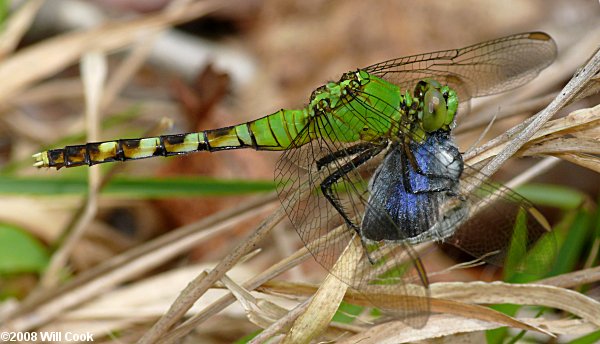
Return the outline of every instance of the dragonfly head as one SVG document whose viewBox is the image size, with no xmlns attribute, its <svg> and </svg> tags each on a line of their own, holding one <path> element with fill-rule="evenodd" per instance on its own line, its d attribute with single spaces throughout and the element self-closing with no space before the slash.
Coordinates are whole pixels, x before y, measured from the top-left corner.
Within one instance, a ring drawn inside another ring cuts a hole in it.
<svg viewBox="0 0 600 344">
<path fill-rule="evenodd" d="M 414 98 L 419 101 L 419 108 L 422 110 L 418 112 L 418 117 L 421 121 L 424 132 L 430 133 L 441 129 L 446 130 L 451 129 L 458 107 L 458 96 L 454 90 L 447 86 L 443 86 L 438 82 L 432 79 L 425 79 L 418 82 L 414 91 Z"/>
</svg>

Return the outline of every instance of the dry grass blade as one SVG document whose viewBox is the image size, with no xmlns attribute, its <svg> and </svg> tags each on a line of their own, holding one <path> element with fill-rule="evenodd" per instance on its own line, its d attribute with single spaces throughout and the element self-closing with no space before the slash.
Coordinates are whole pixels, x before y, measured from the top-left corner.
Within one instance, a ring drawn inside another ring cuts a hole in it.
<svg viewBox="0 0 600 344">
<path fill-rule="evenodd" d="M 356 235 L 346 248 L 334 266 L 329 274 L 312 299 L 307 309 L 296 321 L 282 342 L 287 344 L 290 343 L 307 343 L 321 334 L 328 326 L 333 316 L 337 310 L 345 294 L 348 287 L 345 283 L 340 283 L 339 278 L 334 276 L 343 276 L 343 278 L 352 279 L 354 276 L 345 276 L 353 273 L 353 269 L 347 269 L 348 265 L 356 267 L 361 256 L 362 252 L 362 247 Z"/>
<path fill-rule="evenodd" d="M 197 2 L 181 8 L 176 11 L 164 11 L 158 14 L 127 22 L 113 23 L 92 30 L 81 32 L 74 32 L 53 38 L 18 52 L 5 60 L 0 65 L 0 78 L 5 81 L 0 85 L 0 100 L 5 101 L 28 86 L 61 70 L 74 62 L 85 52 L 92 49 L 110 51 L 125 47 L 138 39 L 140 35 L 158 31 L 168 26 L 196 18 L 222 5 L 222 2 L 212 1 Z"/>
<path fill-rule="evenodd" d="M 61 239 L 59 248 L 52 257 L 51 261 L 45 272 L 40 285 L 45 288 L 49 288 L 55 286 L 60 280 L 60 271 L 67 263 L 68 257 L 76 244 L 82 237 L 86 229 L 97 213 L 98 193 L 100 189 L 101 180 L 98 168 L 92 168 L 88 176 L 88 193 L 86 197 L 84 206 L 81 212 L 81 217 L 77 216 L 73 218 L 72 226 L 69 226 L 67 231 L 62 236 L 66 238 L 63 243 Z M 86 116 L 88 119 L 87 123 L 90 140 L 98 140 L 98 131 L 100 111 L 100 103 L 103 96 L 104 86 L 107 74 L 107 63 L 105 55 L 97 51 L 84 54 L 81 64 L 81 72 L 84 85 L 86 104 Z"/>
<path fill-rule="evenodd" d="M 288 313 L 288 310 L 268 300 L 256 298 L 247 290 L 242 286 L 238 284 L 226 275 L 221 280 L 225 286 L 235 297 L 244 309 L 249 320 L 253 323 L 262 328 L 266 328 Z"/>
<path fill-rule="evenodd" d="M 244 288 L 251 290 L 257 289 L 261 286 L 280 274 L 297 265 L 308 258 L 312 257 L 307 247 L 302 247 L 298 251 L 275 264 L 243 284 Z M 227 295 L 216 301 L 172 331 L 168 335 L 160 339 L 164 342 L 172 342 L 188 333 L 236 300 L 232 295 Z M 322 241 L 333 243 L 332 238 L 339 238 L 339 232 L 347 230 L 341 226 L 329 232 L 327 236 L 315 242 L 308 245 L 313 248 L 318 247 L 324 247 L 319 243 Z M 301 311 L 297 308 L 288 314 L 287 318 L 281 326 L 285 325 L 285 321 L 296 318 L 290 314 Z"/>
<path fill-rule="evenodd" d="M 337 343 L 343 344 L 356 343 L 411 343 L 428 340 L 434 340 L 444 336 L 451 336 L 469 332 L 482 331 L 495 328 L 496 325 L 471 319 L 464 319 L 459 317 L 435 314 L 431 316 L 428 323 L 424 328 L 416 330 L 400 322 L 391 322 L 381 325 L 373 327 L 366 331 L 350 337 Z"/>
<path fill-rule="evenodd" d="M 537 281 L 536 283 L 539 284 L 547 285 L 564 288 L 570 288 L 600 281 L 600 266 L 576 271 L 570 273 L 566 273 L 561 275 Z"/>
<path fill-rule="evenodd" d="M 515 328 L 543 333 L 551 336 L 552 334 L 541 328 L 527 324 L 504 314 L 489 308 L 469 303 L 433 297 L 430 300 L 431 312 L 438 313 L 448 314 L 481 321 L 492 322 Z M 389 291 L 373 285 L 370 289 L 363 292 L 349 291 L 346 297 L 347 301 L 356 304 L 367 307 L 373 306 L 368 299 L 376 296 L 380 298 L 382 294 L 392 302 L 393 300 L 418 298 L 418 296 L 403 295 L 399 293 L 390 295 Z M 292 284 L 273 282 L 263 284 L 262 291 L 280 294 L 286 293 L 289 295 L 311 295 L 314 291 L 316 287 L 311 285 L 303 284 Z"/>
<path fill-rule="evenodd" d="M 138 41 L 131 47 L 131 51 L 128 55 L 115 71 L 114 74 L 107 84 L 104 97 L 102 98 L 101 108 L 105 109 L 109 104 L 113 102 L 116 97 L 127 84 L 135 73 L 143 64 L 146 60 L 157 38 L 163 31 L 157 31 L 149 35 L 144 39 Z M 186 0 L 184 1 L 173 1 L 166 10 L 166 12 L 170 11 L 176 14 L 182 6 L 189 5 L 190 0 Z"/>
<path fill-rule="evenodd" d="M 309 298 L 304 301 L 291 310 L 284 316 L 265 329 L 250 341 L 249 340 L 248 344 L 257 344 L 264 343 L 271 339 L 275 336 L 281 333 L 287 332 L 290 327 L 293 323 L 299 316 L 305 312 L 309 304 L 312 300 L 312 298 Z"/>
<path fill-rule="evenodd" d="M 600 303 L 589 297 L 571 290 L 545 285 L 523 284 L 511 284 L 500 282 L 487 283 L 481 282 L 461 283 L 457 282 L 455 283 L 436 283 L 431 285 L 431 290 L 434 297 L 446 298 L 458 301 L 487 304 L 504 303 L 544 306 L 565 310 L 599 326 L 600 326 Z"/>
<path fill-rule="evenodd" d="M 504 325 L 470 319 L 450 315 L 437 314 L 430 316 L 430 320 L 424 328 L 417 330 L 397 321 L 388 323 L 373 327 L 363 332 L 347 338 L 336 343 L 342 344 L 359 343 L 363 344 L 370 343 L 411 343 L 429 340 L 436 342 L 442 337 L 444 343 L 482 343 L 486 340 L 483 331 L 499 328 Z M 522 322 L 539 328 L 543 327 L 549 332 L 559 334 L 586 334 L 596 329 L 593 325 L 579 320 L 555 320 L 526 318 L 528 319 L 520 319 Z M 478 338 L 470 341 L 465 339 L 464 334 L 470 334 Z"/>
<path fill-rule="evenodd" d="M 575 140 L 581 139 L 582 141 L 588 139 L 591 143 L 588 147 L 584 145 L 578 146 L 576 141 L 570 152 L 573 153 L 588 153 L 597 154 L 598 140 L 600 139 L 597 132 L 593 130 L 600 124 L 600 105 L 590 108 L 577 110 L 564 117 L 548 122 L 538 132 L 537 131 L 516 155 L 539 155 L 550 154 L 558 157 L 559 153 L 552 149 L 551 144 L 552 140 L 564 140 L 568 136 L 570 140 L 574 134 L 576 136 Z M 470 159 L 467 163 L 474 164 L 490 158 L 498 154 L 508 146 L 511 142 L 507 142 L 487 150 Z"/>
<path fill-rule="evenodd" d="M 30 0 L 25 3 L 13 14 L 9 17 L 0 35 L 0 61 L 8 55 L 15 49 L 22 37 L 29 28 L 38 11 L 43 4 L 45 0 Z"/>
<path fill-rule="evenodd" d="M 580 109 L 572 112 L 566 116 L 552 121 L 548 123 L 543 127 L 540 130 L 532 139 L 540 139 L 546 136 L 582 132 L 591 129 L 598 128 L 600 121 L 600 105 L 590 108 Z"/>
<path fill-rule="evenodd" d="M 3 318 L 2 328 L 7 328 L 17 331 L 25 331 L 50 321 L 61 315 L 64 311 L 104 293 L 108 290 L 121 283 L 132 280 L 141 274 L 149 271 L 204 241 L 214 237 L 238 223 L 256 215 L 260 211 L 270 207 L 270 203 L 276 195 L 269 195 L 244 204 L 239 207 L 219 213 L 192 224 L 185 226 L 116 257 L 75 278 L 69 282 L 35 297 L 27 299 L 19 309 Z"/>
<path fill-rule="evenodd" d="M 480 110 L 473 109 L 473 112 L 477 112 L 477 116 L 472 116 L 464 123 L 460 123 L 453 131 L 454 134 L 459 134 L 471 131 L 477 128 L 487 126 L 494 117 L 496 122 L 497 122 L 525 113 L 529 113 L 542 108 L 554 99 L 558 94 L 551 94 L 524 100 L 523 101 L 504 105 L 501 109 L 487 108 Z M 495 102 L 494 105 L 498 106 Z"/>
<path fill-rule="evenodd" d="M 566 289 L 544 285 L 519 285 L 496 282 L 492 283 L 475 282 L 471 283 L 435 283 L 431 285 L 432 298 L 431 303 L 432 312 L 450 314 L 473 320 L 492 322 L 512 327 L 538 331 L 550 335 L 547 331 L 537 326 L 539 323 L 545 326 L 546 320 L 538 320 L 538 324 L 515 319 L 484 307 L 473 305 L 473 303 L 483 304 L 510 303 L 524 305 L 533 305 L 550 307 L 567 311 L 580 317 L 587 322 L 600 327 L 600 303 L 579 293 Z M 310 295 L 316 287 L 303 284 L 286 284 L 271 282 L 264 285 L 262 290 L 278 293 L 295 293 L 299 295 Z M 452 334 L 454 330 L 462 327 L 454 327 L 450 323 L 446 329 L 441 322 L 432 326 L 432 321 L 437 321 L 436 316 L 432 316 L 425 328 L 418 334 L 422 339 L 437 337 L 443 333 Z M 369 306 L 368 300 L 362 294 L 350 292 L 347 297 L 354 303 Z M 385 336 L 379 337 L 371 337 L 375 333 L 380 333 L 384 329 L 376 327 L 354 338 L 385 338 Z M 394 340 L 401 342 L 409 342 L 416 339 L 410 335 L 404 333 L 400 338 L 395 331 Z M 464 328 L 458 332 L 478 330 L 478 323 L 467 322 Z M 390 326 L 406 328 L 406 324 L 395 324 Z M 404 295 L 390 295 L 390 297 L 411 297 Z"/>
<path fill-rule="evenodd" d="M 548 120 L 554 116 L 557 112 L 574 99 L 583 91 L 600 70 L 600 50 L 593 56 L 588 62 L 569 82 L 552 102 L 543 110 L 533 117 L 518 125 L 510 129 L 504 134 L 490 141 L 481 147 L 473 150 L 469 154 L 465 154 L 464 158 L 471 164 L 475 164 L 471 159 L 496 146 L 503 142 L 507 142 L 504 148 L 500 151 L 494 157 L 481 171 L 486 175 L 491 175 L 499 169 L 502 164 L 512 156 L 536 134 Z"/>
<path fill-rule="evenodd" d="M 598 74 L 595 76 L 590 80 L 588 85 L 578 97 L 578 99 L 582 99 L 590 96 L 600 92 L 600 74 Z"/>
<path fill-rule="evenodd" d="M 495 323 L 519 329 L 530 331 L 535 331 L 552 336 L 552 334 L 540 327 L 532 326 L 521 321 L 489 308 L 469 303 L 455 301 L 432 297 L 431 302 L 431 308 L 432 312 L 458 316 L 465 318 Z M 392 297 L 404 297 L 401 295 L 389 296 Z"/>
<path fill-rule="evenodd" d="M 154 276 L 127 284 L 106 292 L 99 297 L 71 310 L 67 310 L 51 322 L 41 327 L 42 331 L 58 331 L 68 328 L 75 332 L 91 332 L 96 337 L 104 336 L 112 331 L 129 328 L 132 323 L 158 317 L 165 312 L 176 297 L 179 290 L 182 290 L 188 282 L 213 265 L 211 264 L 203 264 L 187 266 L 167 271 Z M 251 276 L 253 268 L 250 264 L 244 264 L 233 269 L 228 273 L 237 280 L 243 280 Z M 212 300 L 224 294 L 227 290 L 217 289 L 212 289 L 201 302 L 198 302 L 190 312 L 198 312 Z M 238 308 L 227 309 L 227 314 L 239 317 L 242 313 Z"/>
<path fill-rule="evenodd" d="M 592 157 L 585 155 L 565 153 L 563 154 L 555 154 L 555 156 L 561 159 L 597 172 L 600 173 L 600 161 L 598 158 Z"/>
<path fill-rule="evenodd" d="M 583 320 L 579 319 L 563 319 L 555 320 L 539 318 L 528 318 L 526 319 L 520 319 L 523 321 L 536 326 L 544 327 L 549 331 L 556 334 L 579 335 L 585 335 L 597 330 L 597 326 L 593 324 Z"/>
<path fill-rule="evenodd" d="M 590 169 L 600 173 L 600 133 L 597 128 L 600 123 L 600 104 L 592 108 L 582 109 L 573 112 L 567 116 L 548 123 L 534 138 L 533 140 L 524 146 L 520 153 L 523 155 L 552 155 Z"/>
<path fill-rule="evenodd" d="M 581 135 L 586 135 L 586 130 L 597 128 L 600 121 L 600 104 L 592 108 L 576 110 L 564 117 L 556 119 L 545 124 L 539 131 L 534 134 L 531 138 L 519 152 L 518 155 L 535 155 L 535 151 L 530 150 L 537 149 L 539 154 L 546 153 L 551 153 L 551 151 L 543 152 L 541 148 L 534 148 L 542 145 L 545 142 L 552 139 L 562 138 L 567 135 L 571 135 L 576 134 Z M 510 141 L 489 149 L 476 155 L 471 157 L 468 161 L 469 164 L 475 164 L 490 158 L 498 154 L 510 144 Z M 597 134 L 590 137 L 597 140 Z M 578 149 L 573 152 L 578 152 Z"/>
<path fill-rule="evenodd" d="M 524 155 L 536 155 L 568 153 L 577 152 L 577 153 L 600 154 L 600 146 L 598 140 L 594 138 L 587 138 L 582 137 L 578 138 L 558 138 L 545 140 L 543 143 L 530 147 L 524 151 Z"/>
<path fill-rule="evenodd" d="M 224 275 L 230 269 L 245 255 L 255 249 L 256 245 L 269 233 L 272 228 L 284 218 L 285 214 L 284 209 L 280 208 L 276 212 L 264 220 L 258 228 L 245 240 L 232 250 L 230 254 L 220 261 L 218 265 L 203 278 L 189 284 L 172 305 L 167 313 L 165 313 L 153 327 L 140 339 L 140 343 L 152 343 L 157 341 L 162 336 L 166 335 L 169 330 L 175 323 L 179 321 L 198 299 Z"/>
</svg>

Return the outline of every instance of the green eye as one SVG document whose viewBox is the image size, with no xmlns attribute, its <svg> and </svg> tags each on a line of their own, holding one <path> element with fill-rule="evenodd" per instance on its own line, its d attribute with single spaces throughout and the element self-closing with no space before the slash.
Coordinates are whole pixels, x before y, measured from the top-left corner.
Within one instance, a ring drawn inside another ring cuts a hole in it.
<svg viewBox="0 0 600 344">
<path fill-rule="evenodd" d="M 423 117 L 422 119 L 423 127 L 427 132 L 431 132 L 435 131 L 439 129 L 443 126 L 446 119 L 446 114 L 447 110 L 446 106 L 446 102 L 442 94 L 438 90 L 431 88 L 425 94 L 423 102 Z"/>
</svg>

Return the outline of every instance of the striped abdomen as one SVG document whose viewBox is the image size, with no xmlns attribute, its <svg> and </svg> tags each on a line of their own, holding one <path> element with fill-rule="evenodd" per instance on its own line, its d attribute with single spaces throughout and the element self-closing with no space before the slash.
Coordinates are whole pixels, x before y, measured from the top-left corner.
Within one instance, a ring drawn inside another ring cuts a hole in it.
<svg viewBox="0 0 600 344">
<path fill-rule="evenodd" d="M 71 167 L 117 161 L 122 161 L 147 158 L 158 156 L 169 156 L 185 154 L 200 151 L 214 151 L 232 149 L 251 148 L 257 150 L 285 150 L 308 122 L 307 110 L 281 110 L 275 113 L 250 122 L 238 125 L 194 133 L 167 135 L 155 137 L 128 139 L 83 144 L 70 146 L 38 153 L 33 156 L 36 161 L 34 166 L 41 167 Z M 306 142 L 295 142 L 299 144 L 308 143 L 309 137 Z"/>
</svg>

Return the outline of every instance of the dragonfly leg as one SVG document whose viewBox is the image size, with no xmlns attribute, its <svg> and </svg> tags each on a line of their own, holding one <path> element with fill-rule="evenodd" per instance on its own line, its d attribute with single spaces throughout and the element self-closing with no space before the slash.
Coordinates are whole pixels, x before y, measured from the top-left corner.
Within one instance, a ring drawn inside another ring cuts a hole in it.
<svg viewBox="0 0 600 344">
<path fill-rule="evenodd" d="M 378 154 L 387 146 L 385 145 L 372 145 L 368 148 L 364 148 L 361 153 L 350 161 L 340 167 L 324 179 L 320 186 L 325 197 L 338 212 L 349 226 L 358 233 L 360 233 L 359 226 L 353 223 L 351 219 L 349 218 L 342 205 L 334 194 L 333 185 L 346 175 Z M 340 154 L 340 158 L 345 155 Z M 335 155 L 335 153 L 330 155 L 330 156 Z M 328 156 L 322 159 L 330 157 Z"/>
<path fill-rule="evenodd" d="M 376 148 L 381 145 L 369 142 L 363 142 L 365 143 L 360 143 L 337 151 L 327 155 L 321 158 L 316 162 L 317 170 L 321 170 L 325 166 L 341 158 L 345 157 L 350 156 L 364 152 L 367 150 Z"/>
</svg>

